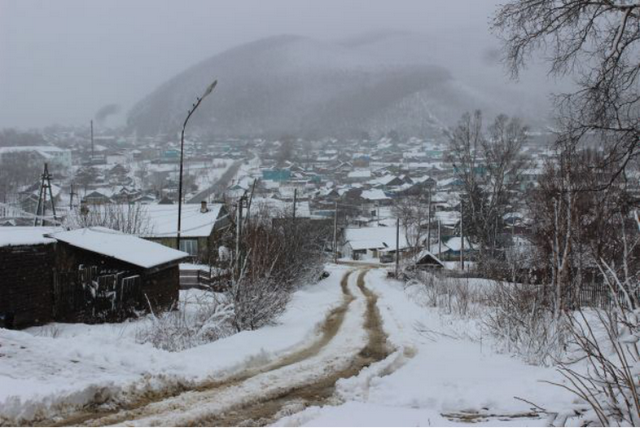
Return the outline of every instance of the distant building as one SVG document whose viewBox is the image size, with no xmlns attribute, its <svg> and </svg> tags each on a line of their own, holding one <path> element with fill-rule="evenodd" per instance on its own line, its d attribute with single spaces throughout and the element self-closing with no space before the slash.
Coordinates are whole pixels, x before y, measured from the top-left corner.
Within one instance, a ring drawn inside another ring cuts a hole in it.
<svg viewBox="0 0 640 428">
<path fill-rule="evenodd" d="M 0 147 L 0 163 L 4 159 L 12 154 L 19 153 L 33 153 L 42 157 L 44 161 L 50 164 L 50 166 L 54 168 L 59 167 L 65 169 L 72 167 L 72 159 L 71 150 L 63 149 L 53 146 L 14 146 L 12 147 Z"/>
<path fill-rule="evenodd" d="M 263 180 L 280 181 L 288 181 L 291 177 L 291 171 L 288 169 L 267 169 L 262 171 L 262 176 Z"/>
</svg>

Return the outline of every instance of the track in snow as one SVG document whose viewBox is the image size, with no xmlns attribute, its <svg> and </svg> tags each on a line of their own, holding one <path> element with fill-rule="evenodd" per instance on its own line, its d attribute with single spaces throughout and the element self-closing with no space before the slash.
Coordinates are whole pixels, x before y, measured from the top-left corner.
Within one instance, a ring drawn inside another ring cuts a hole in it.
<svg viewBox="0 0 640 428">
<path fill-rule="evenodd" d="M 376 304 L 378 297 L 365 286 L 366 270 L 360 270 L 356 276 L 353 271 L 347 272 L 341 280 L 344 299 L 341 305 L 330 312 L 322 325 L 320 337 L 310 345 L 260 367 L 246 369 L 225 379 L 205 382 L 191 389 L 154 394 L 136 402 L 112 411 L 89 410 L 54 423 L 59 426 L 78 425 L 98 426 L 119 424 L 130 425 L 169 425 L 210 426 L 266 425 L 286 415 L 300 411 L 309 406 L 331 404 L 336 382 L 340 379 L 355 376 L 364 368 L 375 362 L 385 359 L 391 352 L 387 345 L 387 337 L 382 328 L 382 323 Z"/>
</svg>

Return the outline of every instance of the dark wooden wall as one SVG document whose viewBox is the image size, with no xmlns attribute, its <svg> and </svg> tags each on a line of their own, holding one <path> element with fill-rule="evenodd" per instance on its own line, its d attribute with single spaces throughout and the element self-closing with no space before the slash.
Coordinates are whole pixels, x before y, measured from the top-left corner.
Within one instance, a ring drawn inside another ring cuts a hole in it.
<svg viewBox="0 0 640 428">
<path fill-rule="evenodd" d="M 12 325 L 6 326 L 18 329 L 54 321 L 73 322 L 103 322 L 103 319 L 92 319 L 87 315 L 92 313 L 89 300 L 84 304 L 81 296 L 78 305 L 71 305 L 74 309 L 61 311 L 56 305 L 54 293 L 54 275 L 70 283 L 67 289 L 75 295 L 72 289 L 77 288 L 82 292 L 82 286 L 77 278 L 79 266 L 97 266 L 99 272 L 125 272 L 126 276 L 140 275 L 142 295 L 136 298 L 136 310 L 148 312 L 150 302 L 152 310 L 156 313 L 173 308 L 179 298 L 179 267 L 177 263 L 146 269 L 58 242 L 58 244 L 0 247 L 0 326 L 8 319 Z"/>
<path fill-rule="evenodd" d="M 0 247 L 0 315 L 13 318 L 13 328 L 23 328 L 31 326 L 44 324 L 52 321 L 52 315 L 53 295 L 52 290 L 53 272 L 55 264 L 55 244 L 46 244 L 44 245 L 14 246 Z"/>
</svg>

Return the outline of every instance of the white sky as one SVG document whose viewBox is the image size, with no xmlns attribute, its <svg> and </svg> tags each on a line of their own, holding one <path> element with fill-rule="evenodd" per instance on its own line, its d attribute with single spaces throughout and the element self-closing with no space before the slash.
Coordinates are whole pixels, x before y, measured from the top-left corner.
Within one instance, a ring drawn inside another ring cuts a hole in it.
<svg viewBox="0 0 640 428">
<path fill-rule="evenodd" d="M 431 32 L 443 29 L 460 28 L 467 38 L 488 37 L 488 20 L 499 0 L 210 0 L 0 0 L 0 127 L 24 127 L 87 122 L 104 104 L 117 103 L 126 109 L 173 75 L 193 64 L 236 45 L 277 34 L 296 34 L 322 39 L 333 39 L 381 29 L 417 32 Z"/>
</svg>

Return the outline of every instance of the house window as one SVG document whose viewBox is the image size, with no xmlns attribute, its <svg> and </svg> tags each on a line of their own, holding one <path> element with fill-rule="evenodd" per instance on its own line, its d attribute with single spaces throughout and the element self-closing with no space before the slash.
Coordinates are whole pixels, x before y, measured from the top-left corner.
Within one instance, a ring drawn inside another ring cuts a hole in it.
<svg viewBox="0 0 640 428">
<path fill-rule="evenodd" d="M 198 252 L 198 243 L 197 239 L 181 239 L 180 242 L 180 250 L 185 252 L 192 256 L 197 256 Z"/>
</svg>

